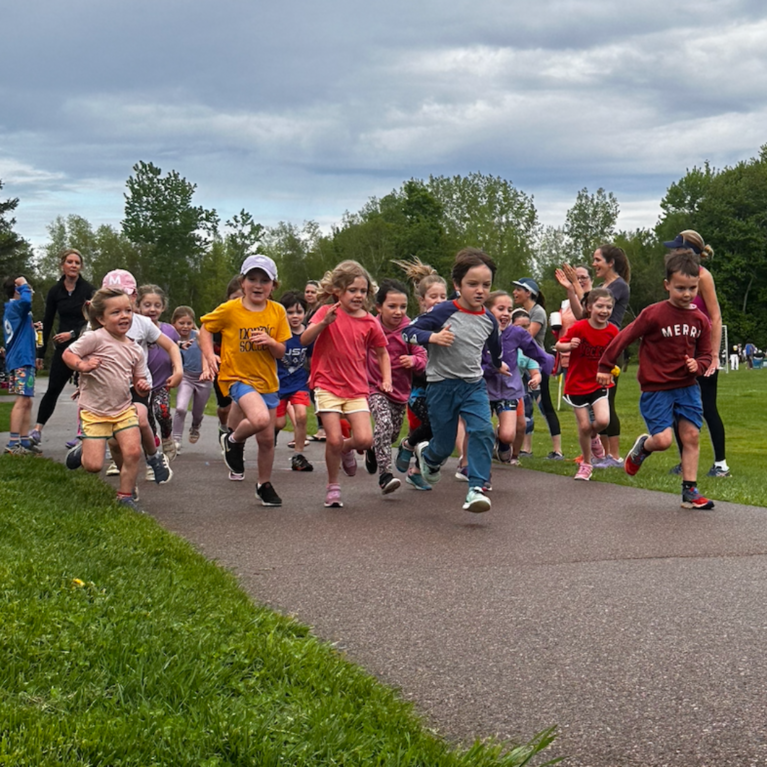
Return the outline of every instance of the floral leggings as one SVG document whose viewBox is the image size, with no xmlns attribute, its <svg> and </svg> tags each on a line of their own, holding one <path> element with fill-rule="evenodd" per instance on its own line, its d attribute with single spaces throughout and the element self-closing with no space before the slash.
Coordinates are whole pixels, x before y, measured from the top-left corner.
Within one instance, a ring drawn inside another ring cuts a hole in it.
<svg viewBox="0 0 767 767">
<path fill-rule="evenodd" d="M 382 393 L 375 392 L 370 394 L 368 399 L 370 410 L 375 422 L 373 435 L 374 439 L 374 449 L 380 475 L 391 472 L 392 461 L 391 446 L 398 439 L 404 418 L 406 404 L 394 402 L 389 399 Z"/>
<path fill-rule="evenodd" d="M 170 404 L 170 390 L 164 386 L 151 391 L 148 410 L 148 419 L 153 432 L 157 435 L 159 426 L 160 433 L 159 436 L 164 441 L 170 439 L 172 431 L 172 416 Z"/>
</svg>

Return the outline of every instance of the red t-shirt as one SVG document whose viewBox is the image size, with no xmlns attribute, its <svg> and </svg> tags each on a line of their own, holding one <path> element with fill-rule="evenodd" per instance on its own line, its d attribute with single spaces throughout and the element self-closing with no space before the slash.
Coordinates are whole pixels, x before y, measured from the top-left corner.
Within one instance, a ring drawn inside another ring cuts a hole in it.
<svg viewBox="0 0 767 767">
<path fill-rule="evenodd" d="M 352 317 L 340 307 L 336 313 L 336 320 L 325 328 L 316 339 L 312 356 L 310 382 L 311 388 L 320 388 L 342 398 L 351 399 L 368 396 L 369 390 L 367 374 L 367 348 L 386 347 L 387 343 L 380 325 L 372 315 L 368 313 L 361 317 Z M 323 305 L 311 318 L 310 324 L 319 324 L 323 319 L 332 305 Z"/>
<path fill-rule="evenodd" d="M 559 341 L 568 342 L 577 337 L 581 339 L 581 344 L 570 352 L 570 359 L 565 380 L 564 393 L 568 395 L 587 395 L 601 388 L 596 379 L 599 362 L 606 348 L 612 340 L 619 332 L 616 326 L 610 323 L 603 329 L 594 328 L 586 318 L 572 325 Z"/>
</svg>

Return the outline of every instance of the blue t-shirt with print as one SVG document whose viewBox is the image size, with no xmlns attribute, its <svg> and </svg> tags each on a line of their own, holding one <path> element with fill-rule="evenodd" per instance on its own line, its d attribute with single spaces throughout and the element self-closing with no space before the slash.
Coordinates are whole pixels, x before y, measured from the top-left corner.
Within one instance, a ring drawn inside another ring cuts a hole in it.
<svg viewBox="0 0 767 767">
<path fill-rule="evenodd" d="M 300 391 L 309 391 L 309 373 L 306 367 L 306 361 L 311 355 L 313 344 L 305 348 L 300 342 L 301 334 L 294 332 L 289 340 L 285 342 L 286 349 L 284 357 L 277 361 L 277 367 L 279 379 L 279 397 L 283 398 Z"/>
</svg>

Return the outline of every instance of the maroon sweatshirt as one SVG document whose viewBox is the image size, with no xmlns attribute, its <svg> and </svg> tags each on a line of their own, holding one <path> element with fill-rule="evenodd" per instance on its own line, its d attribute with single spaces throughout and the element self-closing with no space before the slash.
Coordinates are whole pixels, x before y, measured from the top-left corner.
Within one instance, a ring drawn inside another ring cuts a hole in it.
<svg viewBox="0 0 767 767">
<path fill-rule="evenodd" d="M 690 309 L 679 309 L 666 300 L 649 306 L 642 311 L 635 321 L 622 330 L 607 347 L 599 363 L 599 372 L 608 373 L 614 368 L 626 347 L 640 337 L 638 381 L 643 392 L 668 390 L 691 386 L 712 362 L 709 319 L 693 305 Z M 697 359 L 698 373 L 690 373 L 685 364 L 685 357 Z"/>
</svg>

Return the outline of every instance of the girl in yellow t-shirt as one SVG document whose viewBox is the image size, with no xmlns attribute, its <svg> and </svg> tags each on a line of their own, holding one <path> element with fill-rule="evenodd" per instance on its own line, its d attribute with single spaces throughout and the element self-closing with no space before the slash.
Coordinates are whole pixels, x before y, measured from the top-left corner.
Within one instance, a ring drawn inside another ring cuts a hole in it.
<svg viewBox="0 0 767 767">
<path fill-rule="evenodd" d="M 247 257 L 241 266 L 243 297 L 225 303 L 202 317 L 198 342 L 209 367 L 208 376 L 212 379 L 218 372 L 218 382 L 223 394 L 231 397 L 233 402 L 228 421 L 229 432 L 221 435 L 221 444 L 231 479 L 244 479 L 244 442 L 255 433 L 258 446 L 258 479 L 256 494 L 264 506 L 279 506 L 283 503 L 270 482 L 274 455 L 275 411 L 279 402 L 279 386 L 276 361 L 285 355 L 285 342 L 292 336 L 284 307 L 269 298 L 277 283 L 277 269 L 273 260 L 263 255 Z M 222 338 L 220 360 L 213 352 L 212 334 L 221 332 Z"/>
</svg>

